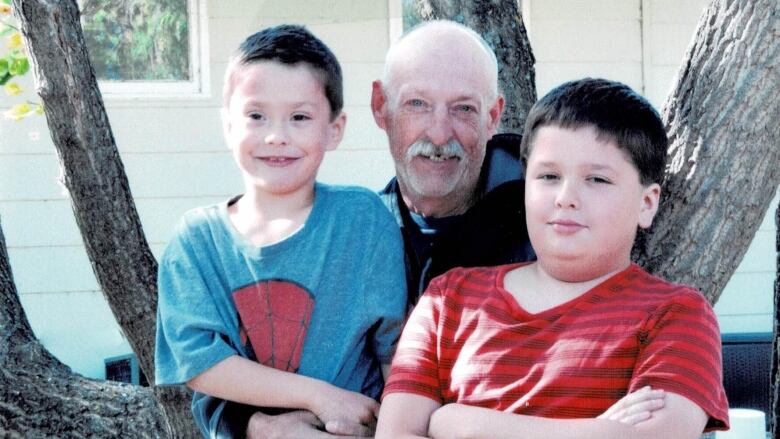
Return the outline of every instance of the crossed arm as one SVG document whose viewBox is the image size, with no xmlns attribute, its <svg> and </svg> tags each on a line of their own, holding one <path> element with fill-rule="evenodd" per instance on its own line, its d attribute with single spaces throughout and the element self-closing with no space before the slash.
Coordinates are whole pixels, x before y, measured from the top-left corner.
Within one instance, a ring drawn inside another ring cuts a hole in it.
<svg viewBox="0 0 780 439">
<path fill-rule="evenodd" d="M 247 439 L 271 439 L 279 437 L 294 437 L 302 439 L 323 439 L 341 437 L 373 437 L 373 429 L 361 424 L 346 422 L 330 422 L 327 426 L 309 411 L 300 410 L 273 416 L 257 411 L 251 418 L 247 430 Z M 426 409 L 418 412 L 416 404 L 432 403 L 437 408 L 432 410 L 433 415 L 430 419 L 431 437 L 437 438 L 486 437 L 498 437 L 490 429 L 482 430 L 478 422 L 472 422 L 464 416 L 475 416 L 479 422 L 487 411 L 497 415 L 503 413 L 456 404 L 451 404 L 443 407 L 428 398 L 417 397 L 420 401 L 413 401 L 409 407 L 416 413 L 427 413 Z M 618 422 L 628 425 L 633 425 L 646 421 L 665 406 L 665 392 L 661 390 L 652 390 L 648 386 L 624 397 L 602 414 L 599 419 L 611 422 Z M 394 430 L 387 434 L 391 437 L 405 437 L 405 433 L 398 433 Z M 462 425 L 475 427 L 472 429 L 483 434 L 472 434 Z M 387 396 L 390 398 L 411 396 L 402 394 Z M 387 373 L 388 365 L 383 365 L 383 372 Z M 403 415 L 404 422 L 413 419 Z M 416 437 L 425 437 L 425 432 Z M 542 428 L 551 428 L 544 424 Z M 411 420 L 407 426 L 412 426 Z M 518 436 L 510 434 L 513 438 Z"/>
<path fill-rule="evenodd" d="M 246 404 L 263 407 L 299 408 L 311 412 L 326 428 L 330 423 L 330 428 L 338 431 L 344 425 L 374 425 L 379 406 L 373 399 L 358 393 L 344 390 L 323 381 L 268 367 L 247 359 L 235 355 L 226 358 L 188 382 L 188 386 L 194 390 L 220 398 Z M 299 420 L 311 423 L 313 418 L 306 417 Z M 312 424 L 314 429 L 319 425 Z"/>
<path fill-rule="evenodd" d="M 682 396 L 667 392 L 663 397 L 663 405 L 659 408 L 653 398 L 637 401 L 626 397 L 597 419 L 555 419 L 521 415 L 459 404 L 449 404 L 442 406 L 436 401 L 419 395 L 398 393 L 388 395 L 384 398 L 377 427 L 377 439 L 391 438 L 396 439 L 422 438 L 447 439 L 480 439 L 484 438 L 499 439 L 509 438 L 548 439 L 609 439 L 613 438 L 654 439 L 660 437 L 689 438 L 694 439 L 699 437 L 707 422 L 707 415 L 699 406 Z"/>
<path fill-rule="evenodd" d="M 190 388 L 221 398 L 256 406 L 297 408 L 302 409 L 277 415 L 268 415 L 259 410 L 253 414 L 246 425 L 246 434 L 248 439 L 284 437 L 294 437 L 304 439 L 325 439 L 337 436 L 358 437 L 373 436 L 378 405 L 374 400 L 354 392 L 345 391 L 320 381 L 266 367 L 236 356 L 224 360 L 189 382 Z M 390 364 L 382 365 L 382 372 L 385 377 L 389 374 Z M 263 377 L 252 382 L 247 376 Z"/>
</svg>

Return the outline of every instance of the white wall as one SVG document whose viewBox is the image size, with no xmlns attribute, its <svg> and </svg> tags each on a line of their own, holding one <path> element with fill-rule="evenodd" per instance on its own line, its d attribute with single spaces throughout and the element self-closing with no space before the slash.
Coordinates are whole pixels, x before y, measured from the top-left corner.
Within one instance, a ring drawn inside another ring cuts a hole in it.
<svg viewBox="0 0 780 439">
<path fill-rule="evenodd" d="M 346 137 L 339 149 L 326 155 L 319 177 L 326 182 L 358 184 L 379 190 L 394 172 L 383 134 L 374 124 L 369 108 L 370 83 L 381 75 L 383 57 L 391 37 L 398 34 L 400 26 L 400 0 L 310 1 L 261 2 L 208 0 L 207 7 L 209 92 L 200 97 L 131 99 L 106 96 L 107 109 L 146 234 L 154 252 L 159 254 L 179 217 L 187 209 L 227 198 L 241 191 L 241 183 L 222 138 L 218 115 L 222 77 L 229 54 L 249 34 L 268 25 L 290 22 L 306 24 L 332 48 L 342 63 L 345 79 L 345 108 L 348 118 Z M 67 199 L 57 181 L 58 165 L 43 117 L 19 122 L 0 120 L 0 214 L 21 299 L 36 334 L 53 353 L 77 371 L 88 376 L 103 378 L 103 358 L 130 352 L 97 287 Z M 646 94 L 657 107 L 662 105 L 705 2 L 701 0 L 523 0 L 530 38 L 537 60 L 537 88 L 541 95 L 560 82 L 585 76 L 600 76 L 623 81 Z M 774 228 L 771 213 L 716 308 L 724 331 L 770 331 L 771 327 Z"/>
</svg>

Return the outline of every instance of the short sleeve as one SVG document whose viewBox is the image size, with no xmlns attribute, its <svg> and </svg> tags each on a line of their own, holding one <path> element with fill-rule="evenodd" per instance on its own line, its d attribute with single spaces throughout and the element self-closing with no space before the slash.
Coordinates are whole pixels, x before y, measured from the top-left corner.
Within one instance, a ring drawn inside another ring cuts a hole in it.
<svg viewBox="0 0 780 439">
<path fill-rule="evenodd" d="M 440 342 L 439 335 L 439 325 L 443 304 L 443 299 L 440 291 L 446 275 L 434 279 L 429 285 L 412 312 L 402 334 L 383 396 L 394 393 L 410 393 L 426 397 L 441 403 L 443 401 L 439 377 L 439 364 L 438 351 Z"/>
<path fill-rule="evenodd" d="M 633 392 L 647 385 L 684 396 L 702 408 L 709 417 L 705 431 L 728 428 L 728 404 L 722 382 L 722 364 L 720 336 L 716 318 L 710 305 L 699 292 L 686 288 L 681 288 L 674 298 L 661 306 L 648 318 L 640 335 L 640 349 L 629 391 Z"/>
<path fill-rule="evenodd" d="M 402 240 L 399 229 L 387 210 L 377 200 L 378 216 L 381 220 L 377 227 L 378 235 L 370 258 L 364 267 L 365 287 L 372 289 L 373 306 L 378 316 L 378 322 L 372 333 L 373 350 L 380 363 L 384 364 L 391 363 L 406 315 L 407 295 L 403 247 Z"/>
<path fill-rule="evenodd" d="M 238 353 L 227 341 L 228 337 L 223 318 L 219 313 L 210 289 L 197 262 L 195 253 L 179 233 L 171 242 L 166 249 L 159 267 L 158 278 L 158 298 L 155 358 L 156 370 L 156 385 L 169 385 L 185 383 L 227 357 Z"/>
</svg>

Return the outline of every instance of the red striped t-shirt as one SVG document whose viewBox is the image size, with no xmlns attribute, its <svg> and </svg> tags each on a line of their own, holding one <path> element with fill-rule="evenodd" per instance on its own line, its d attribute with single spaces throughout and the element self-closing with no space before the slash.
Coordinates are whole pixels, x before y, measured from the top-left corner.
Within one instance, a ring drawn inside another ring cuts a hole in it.
<svg viewBox="0 0 780 439">
<path fill-rule="evenodd" d="M 384 393 L 417 393 L 445 404 L 455 402 L 521 414 L 554 418 L 594 418 L 626 394 L 647 385 L 684 396 L 698 405 L 709 415 L 707 430 L 726 429 L 728 405 L 722 383 L 721 345 L 717 321 L 710 305 L 700 293 L 688 287 L 672 284 L 649 274 L 634 264 L 573 300 L 536 314 L 526 312 L 503 286 L 504 275 L 518 264 L 495 267 L 455 269 L 433 280 L 413 312 L 403 332 Z"/>
</svg>

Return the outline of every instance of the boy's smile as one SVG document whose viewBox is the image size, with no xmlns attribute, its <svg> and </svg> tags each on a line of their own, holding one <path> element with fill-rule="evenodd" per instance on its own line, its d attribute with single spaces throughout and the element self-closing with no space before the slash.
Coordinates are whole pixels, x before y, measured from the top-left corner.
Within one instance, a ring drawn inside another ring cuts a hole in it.
<svg viewBox="0 0 780 439">
<path fill-rule="evenodd" d="M 586 227 L 582 224 L 578 223 L 580 222 L 564 219 L 555 219 L 549 222 L 555 232 L 565 235 L 568 234 L 573 234 L 577 232 Z"/>
<path fill-rule="evenodd" d="M 528 160 L 526 188 L 526 209 L 529 237 L 543 267 L 571 281 L 590 279 L 625 268 L 630 263 L 630 254 L 637 227 L 649 227 L 656 209 L 660 190 L 657 184 L 642 186 L 635 167 L 613 141 L 598 138 L 595 129 L 590 126 L 570 129 L 553 126 L 545 126 L 537 130 Z"/>
<path fill-rule="evenodd" d="M 293 157 L 274 155 L 272 156 L 260 156 L 256 158 L 265 164 L 265 165 L 273 167 L 285 167 L 291 165 L 301 157 Z"/>
<path fill-rule="evenodd" d="M 331 107 L 325 95 L 323 83 L 310 67 L 303 64 L 288 65 L 273 61 L 261 61 L 238 67 L 239 71 L 235 76 L 235 86 L 227 108 L 223 109 L 223 121 L 227 143 L 232 150 L 234 158 L 242 173 L 248 192 L 278 195 L 313 191 L 314 180 L 325 151 L 335 149 L 342 137 L 345 120 L 343 113 L 331 122 Z"/>
</svg>

